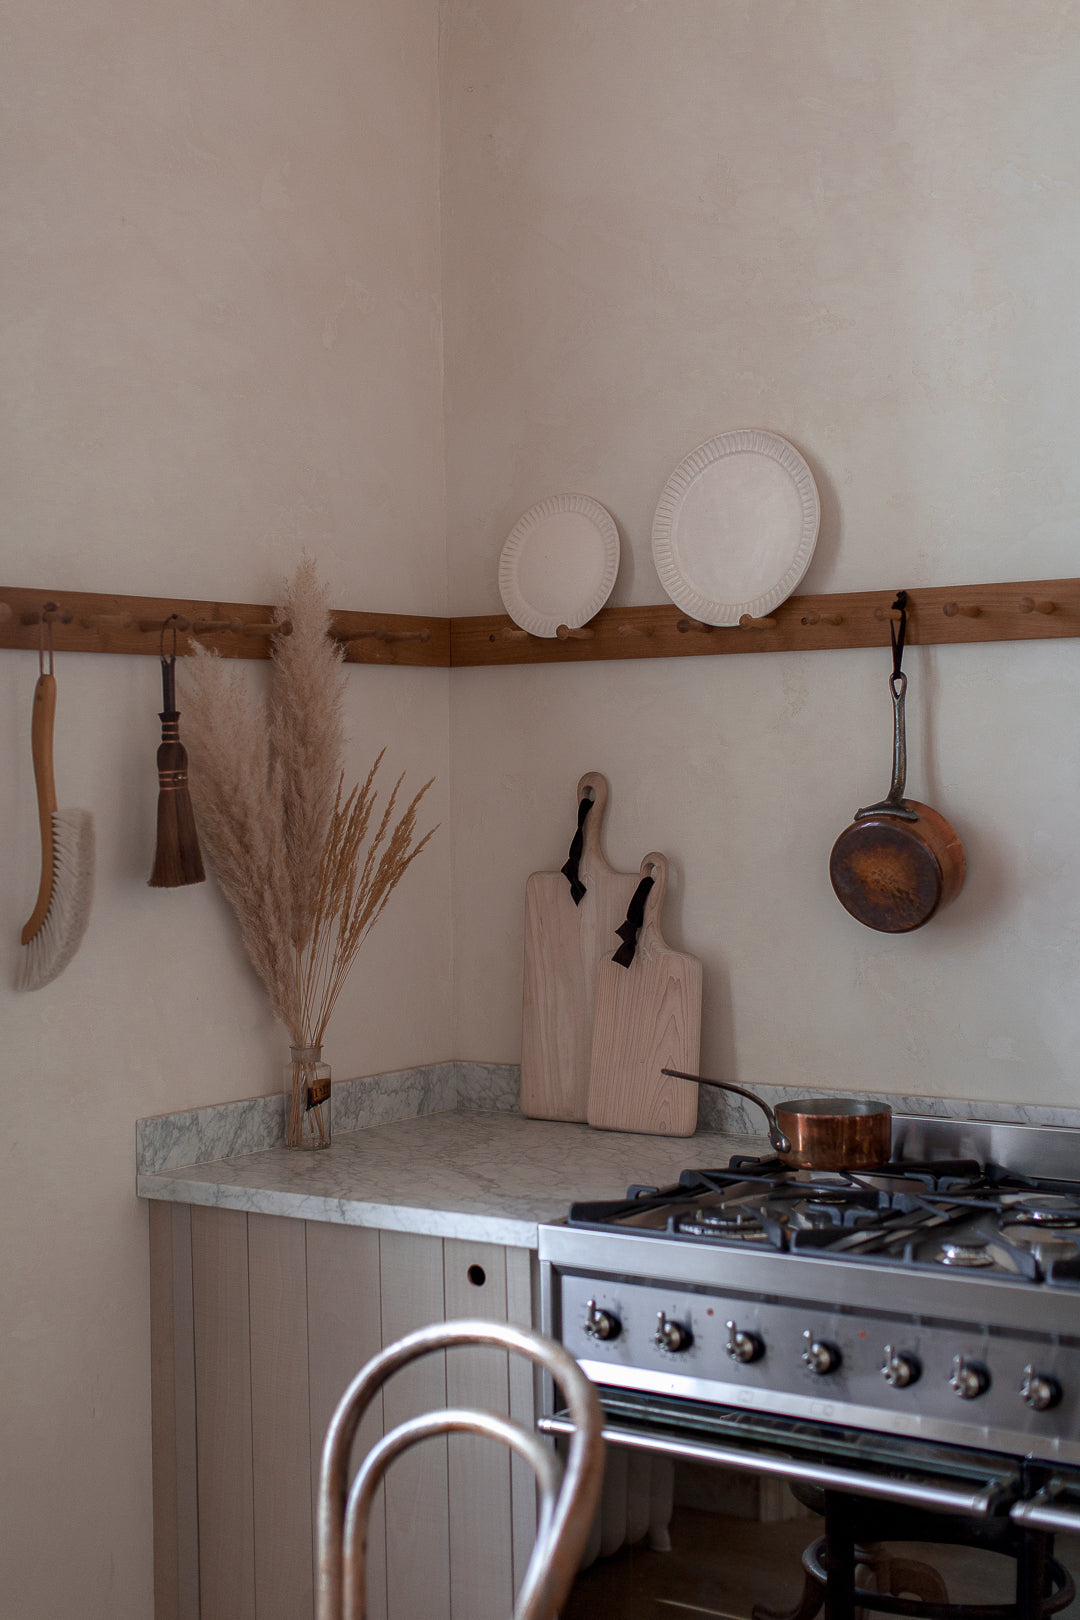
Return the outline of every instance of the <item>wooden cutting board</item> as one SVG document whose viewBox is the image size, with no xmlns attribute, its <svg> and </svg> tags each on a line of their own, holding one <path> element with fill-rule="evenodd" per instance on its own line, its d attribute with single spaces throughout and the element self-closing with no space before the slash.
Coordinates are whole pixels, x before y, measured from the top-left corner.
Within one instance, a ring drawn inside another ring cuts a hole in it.
<svg viewBox="0 0 1080 1620">
<path fill-rule="evenodd" d="M 586 1118 L 597 969 L 601 959 L 619 945 L 616 933 L 638 882 L 638 874 L 617 872 L 609 866 L 601 850 L 602 821 L 608 797 L 608 783 L 602 774 L 590 771 L 580 779 L 575 802 L 579 812 L 584 799 L 592 803 L 581 827 L 583 841 L 577 872 L 586 892 L 575 905 L 568 878 L 561 872 L 532 873 L 526 883 L 522 1055 L 520 1107 L 526 1116 L 584 1122 Z"/>
<path fill-rule="evenodd" d="M 643 860 L 639 875 L 653 877 L 632 961 L 625 967 L 608 955 L 598 970 L 587 1117 L 589 1124 L 600 1128 L 677 1136 L 692 1135 L 697 1123 L 698 1085 L 662 1075 L 664 1067 L 697 1072 L 700 1052 L 702 969 L 699 959 L 666 946 L 660 931 L 660 919 L 668 882 L 667 857 L 654 851 Z"/>
</svg>

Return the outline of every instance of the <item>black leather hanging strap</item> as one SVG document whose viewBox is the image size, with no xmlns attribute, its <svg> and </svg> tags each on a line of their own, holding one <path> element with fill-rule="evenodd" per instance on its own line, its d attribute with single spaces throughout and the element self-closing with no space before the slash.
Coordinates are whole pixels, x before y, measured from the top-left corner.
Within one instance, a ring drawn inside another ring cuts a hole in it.
<svg viewBox="0 0 1080 1620">
<path fill-rule="evenodd" d="M 579 905 L 586 892 L 586 886 L 580 881 L 579 872 L 580 861 L 583 850 L 583 829 L 586 818 L 595 800 L 586 797 L 579 802 L 577 828 L 572 840 L 567 860 L 560 870 L 569 882 L 571 895 L 575 905 Z"/>
<path fill-rule="evenodd" d="M 636 953 L 639 932 L 643 922 L 646 899 L 654 883 L 654 876 L 648 875 L 640 881 L 631 899 L 625 920 L 616 931 L 624 943 L 614 953 L 612 960 L 627 968 L 631 965 Z"/>
<path fill-rule="evenodd" d="M 892 607 L 900 612 L 899 626 L 896 621 L 890 620 L 890 632 L 893 654 L 893 680 L 897 682 L 902 672 L 901 668 L 906 636 L 907 614 L 906 604 L 907 596 L 906 590 L 900 590 L 897 594 Z"/>
</svg>

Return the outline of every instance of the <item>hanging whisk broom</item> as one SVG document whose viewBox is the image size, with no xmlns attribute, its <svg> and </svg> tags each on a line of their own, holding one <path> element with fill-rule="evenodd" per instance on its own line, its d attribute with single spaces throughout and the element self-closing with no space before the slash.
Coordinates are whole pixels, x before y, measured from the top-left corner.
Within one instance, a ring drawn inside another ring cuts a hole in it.
<svg viewBox="0 0 1080 1620">
<path fill-rule="evenodd" d="M 52 616 L 57 607 L 50 603 L 42 610 L 42 637 L 31 727 L 32 754 L 39 813 L 42 860 L 40 885 L 36 906 L 21 935 L 23 950 L 17 971 L 16 987 L 28 990 L 40 988 L 54 980 L 72 959 L 87 928 L 93 886 L 94 856 L 93 821 L 88 811 L 58 810 L 53 765 L 53 736 L 57 689 L 53 671 Z M 45 626 L 48 621 L 48 671 L 45 666 Z"/>
<path fill-rule="evenodd" d="M 179 714 L 176 708 L 175 691 L 176 629 L 174 622 L 172 658 L 167 659 L 163 650 L 168 620 L 162 630 L 161 653 L 163 709 L 159 716 L 162 726 L 162 739 L 157 752 L 159 786 L 155 859 L 148 885 L 158 887 L 177 887 L 205 881 L 205 876 L 188 784 L 186 750 L 179 739 Z"/>
</svg>

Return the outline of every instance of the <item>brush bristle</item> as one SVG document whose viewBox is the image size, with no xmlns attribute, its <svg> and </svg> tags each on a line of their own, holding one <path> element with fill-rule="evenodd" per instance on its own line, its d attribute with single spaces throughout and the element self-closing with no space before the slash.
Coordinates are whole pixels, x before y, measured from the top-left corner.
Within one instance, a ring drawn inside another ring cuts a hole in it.
<svg viewBox="0 0 1080 1620">
<path fill-rule="evenodd" d="M 52 982 L 70 962 L 82 939 L 88 924 L 94 877 L 94 836 L 92 816 L 86 810 L 55 811 L 52 816 L 53 850 L 52 890 L 45 918 L 34 936 L 23 946 L 17 973 L 16 989 L 33 990 Z"/>
<path fill-rule="evenodd" d="M 187 780 L 187 752 L 178 741 L 163 742 L 158 751 L 159 792 L 157 808 L 157 834 L 154 863 L 148 885 L 155 887 L 178 887 L 205 881 L 205 875 Z"/>
</svg>

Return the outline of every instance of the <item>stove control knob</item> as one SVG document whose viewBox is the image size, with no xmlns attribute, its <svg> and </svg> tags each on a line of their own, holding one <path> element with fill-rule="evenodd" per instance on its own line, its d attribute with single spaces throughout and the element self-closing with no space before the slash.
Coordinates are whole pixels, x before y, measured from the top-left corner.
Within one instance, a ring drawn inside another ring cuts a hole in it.
<svg viewBox="0 0 1080 1620">
<path fill-rule="evenodd" d="M 590 1299 L 586 1302 L 587 1314 L 585 1324 L 585 1331 L 589 1336 L 602 1341 L 616 1340 L 621 1331 L 621 1324 L 617 1316 L 610 1312 L 598 1308 L 595 1299 Z"/>
<path fill-rule="evenodd" d="M 1047 1374 L 1037 1372 L 1030 1363 L 1024 1370 L 1020 1393 L 1023 1400 L 1034 1411 L 1045 1411 L 1057 1406 L 1062 1397 L 1061 1386 L 1055 1378 Z"/>
<path fill-rule="evenodd" d="M 739 1329 L 733 1319 L 725 1323 L 729 1335 L 726 1347 L 727 1354 L 735 1361 L 746 1364 L 752 1363 L 762 1358 L 765 1352 L 765 1346 L 761 1337 L 755 1333 Z"/>
<path fill-rule="evenodd" d="M 814 1373 L 823 1376 L 835 1372 L 841 1364 L 842 1356 L 839 1347 L 826 1341 L 816 1339 L 808 1328 L 803 1334 L 805 1345 L 802 1355 L 802 1361 Z"/>
<path fill-rule="evenodd" d="M 676 1353 L 686 1350 L 692 1342 L 692 1335 L 688 1326 L 668 1318 L 664 1312 L 660 1311 L 657 1318 L 657 1325 L 654 1341 L 658 1347 Z"/>
<path fill-rule="evenodd" d="M 894 1388 L 904 1388 L 916 1383 L 921 1375 L 921 1365 L 917 1357 L 912 1354 L 898 1351 L 891 1345 L 884 1346 L 884 1360 L 881 1371 L 887 1383 Z"/>
<path fill-rule="evenodd" d="M 958 1354 L 954 1359 L 949 1383 L 954 1392 L 961 1398 L 968 1400 L 977 1398 L 985 1392 L 991 1383 L 989 1373 L 983 1365 Z"/>
</svg>

